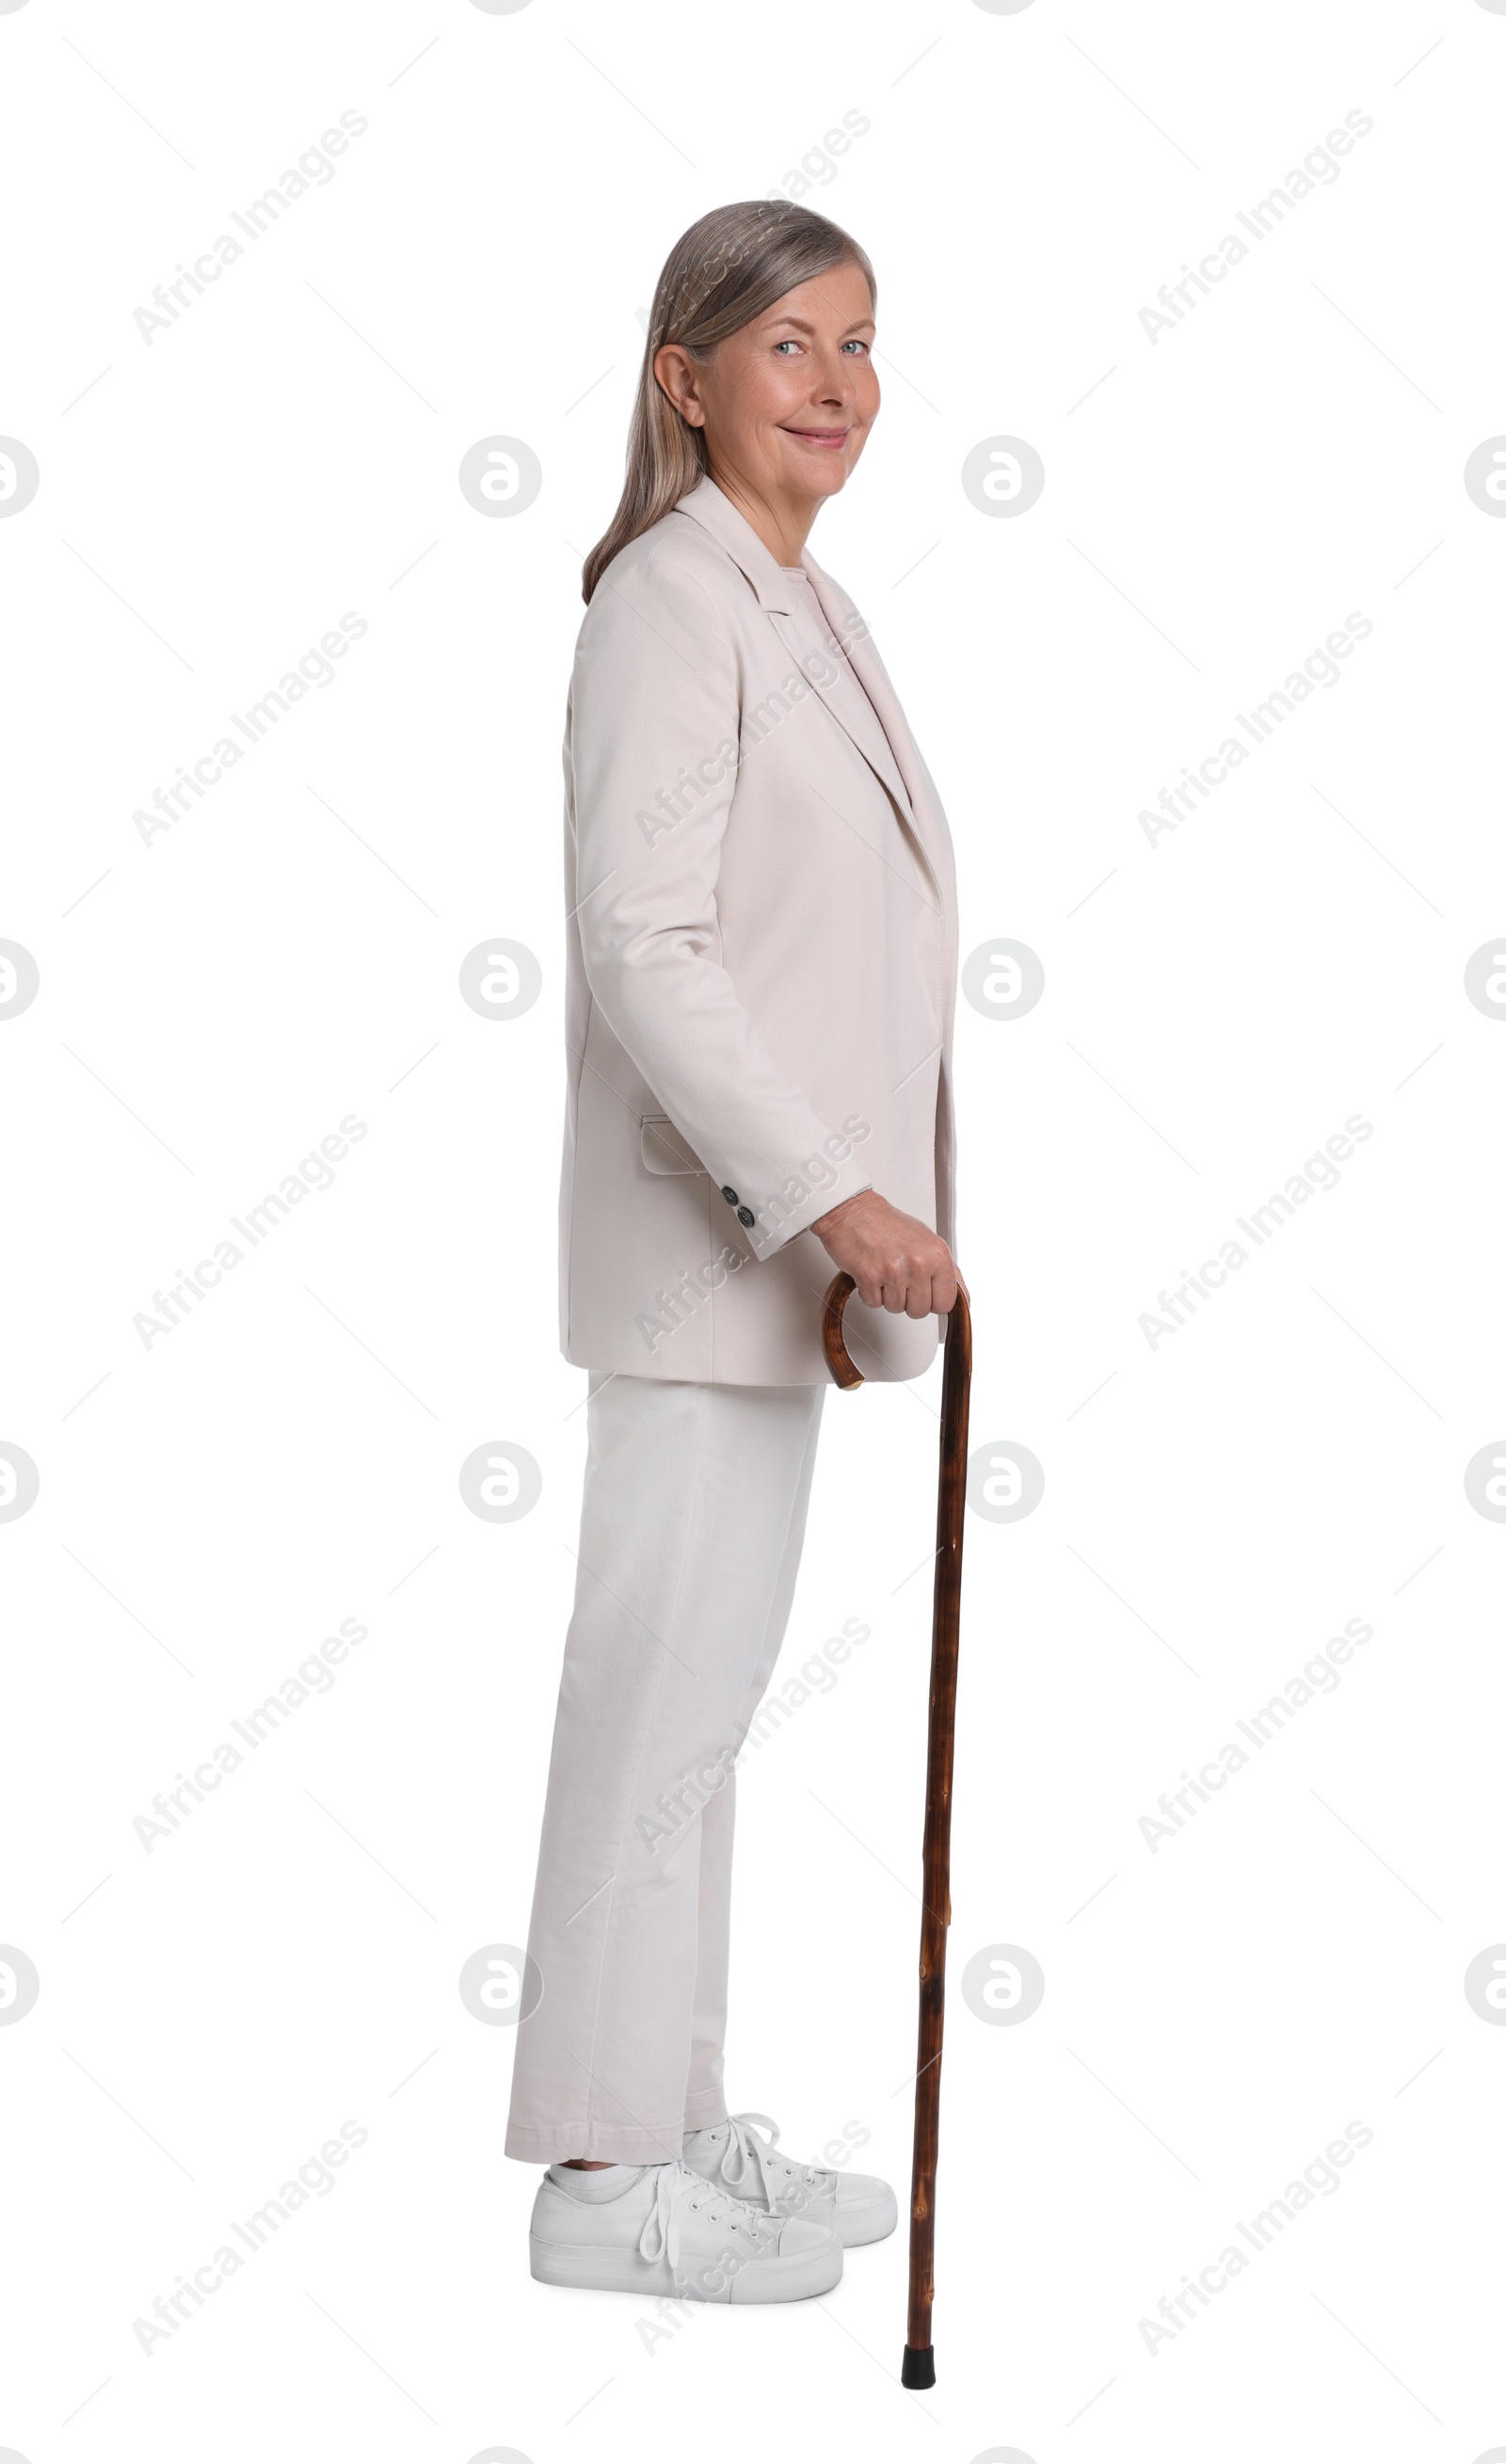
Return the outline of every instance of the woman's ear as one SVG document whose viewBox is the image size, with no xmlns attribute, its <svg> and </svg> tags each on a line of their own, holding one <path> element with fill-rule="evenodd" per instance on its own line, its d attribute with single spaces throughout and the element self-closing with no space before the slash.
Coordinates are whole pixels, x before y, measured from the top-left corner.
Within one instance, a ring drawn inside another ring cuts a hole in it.
<svg viewBox="0 0 1506 2464">
<path fill-rule="evenodd" d="M 654 376 L 661 388 L 688 425 L 700 427 L 705 425 L 704 408 L 695 396 L 695 371 L 688 356 L 679 344 L 666 344 L 656 353 L 652 363 Z"/>
</svg>

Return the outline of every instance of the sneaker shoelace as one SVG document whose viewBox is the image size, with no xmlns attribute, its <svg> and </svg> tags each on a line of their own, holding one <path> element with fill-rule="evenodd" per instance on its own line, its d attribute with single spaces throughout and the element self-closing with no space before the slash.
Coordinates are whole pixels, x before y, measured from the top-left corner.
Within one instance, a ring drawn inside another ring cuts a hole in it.
<svg viewBox="0 0 1506 2464">
<path fill-rule="evenodd" d="M 686 2211 L 705 2211 L 709 2224 L 725 2224 L 730 2232 L 746 2235 L 753 2246 L 752 2255 L 765 2248 L 779 2222 L 742 2200 L 723 2192 L 678 2160 L 658 2167 L 654 2203 L 644 2223 L 639 2245 L 640 2254 L 650 2264 L 666 2256 L 672 2271 L 678 2268 L 681 2250 L 681 2224 Z"/>
<path fill-rule="evenodd" d="M 815 2165 L 798 2166 L 785 2156 L 775 2154 L 780 2127 L 771 2117 L 753 2111 L 731 2116 L 727 2126 L 729 2135 L 718 2171 L 734 2192 L 756 2176 L 771 2210 L 795 2189 L 804 2193 L 805 2201 L 824 2188 L 827 2177 Z M 767 2142 L 759 2134 L 762 2129 L 770 2133 Z"/>
</svg>

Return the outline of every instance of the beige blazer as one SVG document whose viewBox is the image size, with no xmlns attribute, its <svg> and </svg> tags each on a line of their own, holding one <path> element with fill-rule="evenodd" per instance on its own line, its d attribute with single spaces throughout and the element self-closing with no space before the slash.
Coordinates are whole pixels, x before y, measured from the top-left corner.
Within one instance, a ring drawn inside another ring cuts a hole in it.
<svg viewBox="0 0 1506 2464">
<path fill-rule="evenodd" d="M 560 1206 L 560 1335 L 566 1357 L 598 1373 L 756 1385 L 825 1383 L 818 1305 L 834 1267 L 809 1224 L 840 1199 L 869 1186 L 952 1240 L 951 1067 L 957 935 L 952 852 L 942 806 L 862 618 L 807 552 L 803 567 L 867 697 L 822 639 L 797 588 L 724 493 L 704 477 L 668 515 L 618 554 L 599 583 L 579 630 L 565 733 L 568 1094 Z M 938 1321 L 898 1317 L 852 1301 L 845 1321 L 852 1354 L 868 1378 L 910 1378 L 933 1357 Z"/>
</svg>

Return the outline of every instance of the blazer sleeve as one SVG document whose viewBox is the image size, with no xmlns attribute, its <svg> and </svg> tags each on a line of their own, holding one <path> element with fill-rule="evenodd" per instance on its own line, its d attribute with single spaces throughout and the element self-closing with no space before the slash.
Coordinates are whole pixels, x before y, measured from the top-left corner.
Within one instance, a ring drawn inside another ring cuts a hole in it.
<svg viewBox="0 0 1506 2464">
<path fill-rule="evenodd" d="M 571 690 L 571 764 L 577 841 L 577 917 L 588 987 L 612 1031 L 743 1224 L 755 1257 L 768 1258 L 841 1199 L 872 1185 L 853 1149 L 869 1132 L 855 1111 L 829 1122 L 775 1061 L 723 965 L 716 894 L 721 853 L 736 790 L 740 711 L 737 660 L 709 591 L 663 549 L 600 578 L 580 631 Z"/>
</svg>

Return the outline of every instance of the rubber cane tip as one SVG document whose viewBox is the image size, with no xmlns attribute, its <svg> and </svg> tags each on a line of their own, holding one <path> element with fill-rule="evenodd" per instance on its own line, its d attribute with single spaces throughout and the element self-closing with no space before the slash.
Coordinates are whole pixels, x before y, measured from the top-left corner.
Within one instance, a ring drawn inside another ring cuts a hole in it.
<svg viewBox="0 0 1506 2464">
<path fill-rule="evenodd" d="M 903 2356 L 901 2381 L 906 2389 L 931 2388 L 935 2383 L 934 2352 L 933 2344 L 919 2349 L 906 2345 Z"/>
</svg>

